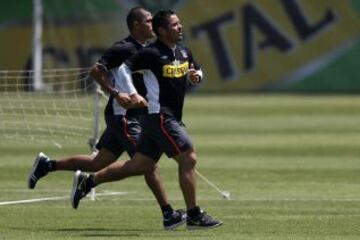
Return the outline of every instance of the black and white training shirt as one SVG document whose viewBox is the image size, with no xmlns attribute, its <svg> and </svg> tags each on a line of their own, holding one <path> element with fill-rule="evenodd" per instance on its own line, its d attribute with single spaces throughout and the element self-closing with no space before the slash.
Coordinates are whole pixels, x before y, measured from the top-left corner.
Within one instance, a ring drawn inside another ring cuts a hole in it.
<svg viewBox="0 0 360 240">
<path fill-rule="evenodd" d="M 117 88 L 120 92 L 126 92 L 126 88 L 124 90 L 121 83 L 120 85 L 116 78 L 116 71 L 119 66 L 127 59 L 133 55 L 139 50 L 143 48 L 143 46 L 131 36 L 128 37 L 120 41 L 116 42 L 108 49 L 105 52 L 96 64 L 101 65 L 109 75 L 113 85 L 113 87 Z M 120 106 L 117 101 L 110 97 L 105 110 L 105 115 L 135 115 L 140 114 L 142 110 L 138 109 L 131 109 L 127 110 Z M 145 96 L 146 90 L 143 81 L 142 75 L 138 73 L 134 73 L 132 77 L 134 78 L 134 83 L 135 87 L 140 95 Z"/>
<path fill-rule="evenodd" d="M 148 113 L 165 113 L 172 114 L 180 122 L 182 118 L 182 112 L 184 103 L 185 91 L 188 80 L 187 73 L 191 64 L 194 64 L 195 70 L 196 68 L 201 76 L 203 76 L 199 66 L 195 61 L 189 49 L 179 45 L 177 45 L 175 49 L 171 49 L 159 40 L 156 41 L 156 42 L 140 50 L 134 55 L 125 61 L 125 63 L 119 69 L 119 75 L 125 76 L 128 92 L 136 93 L 135 89 L 132 88 L 130 74 L 133 72 L 142 72 L 147 93 L 146 96 L 148 103 Z M 134 85 L 137 79 L 133 79 Z"/>
</svg>

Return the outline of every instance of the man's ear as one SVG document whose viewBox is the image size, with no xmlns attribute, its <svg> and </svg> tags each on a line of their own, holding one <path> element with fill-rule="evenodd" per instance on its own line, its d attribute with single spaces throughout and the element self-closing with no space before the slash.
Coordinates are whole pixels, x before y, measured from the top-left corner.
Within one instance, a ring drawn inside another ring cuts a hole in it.
<svg viewBox="0 0 360 240">
<path fill-rule="evenodd" d="M 159 35 L 164 35 L 166 33 L 166 29 L 161 27 L 158 28 Z"/>
<path fill-rule="evenodd" d="M 133 24 L 133 28 L 136 29 L 137 29 L 140 24 L 138 21 L 134 21 Z"/>
</svg>

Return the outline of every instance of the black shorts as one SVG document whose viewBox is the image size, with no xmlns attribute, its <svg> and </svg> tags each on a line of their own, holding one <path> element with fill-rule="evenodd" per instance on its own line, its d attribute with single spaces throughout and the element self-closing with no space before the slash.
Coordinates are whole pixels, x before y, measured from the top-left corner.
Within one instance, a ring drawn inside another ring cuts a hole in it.
<svg viewBox="0 0 360 240">
<path fill-rule="evenodd" d="M 165 114 L 149 114 L 141 116 L 141 123 L 142 133 L 141 131 L 139 142 L 136 148 L 136 151 L 141 153 L 157 161 L 158 161 L 163 153 L 164 153 L 170 158 L 175 156 L 193 147 L 192 141 L 188 135 L 185 130 L 176 119 L 172 116 Z"/>
<path fill-rule="evenodd" d="M 130 158 L 134 155 L 139 138 L 141 130 L 138 118 L 119 115 L 106 115 L 105 118 L 106 124 L 106 128 L 102 134 L 99 141 L 96 146 L 97 149 L 105 148 L 114 154 L 118 158 L 125 151 L 127 152 Z"/>
</svg>

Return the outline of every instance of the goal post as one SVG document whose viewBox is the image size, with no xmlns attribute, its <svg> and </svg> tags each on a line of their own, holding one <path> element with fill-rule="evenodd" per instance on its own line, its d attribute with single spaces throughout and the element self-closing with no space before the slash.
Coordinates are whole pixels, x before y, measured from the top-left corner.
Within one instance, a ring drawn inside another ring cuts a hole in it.
<svg viewBox="0 0 360 240">
<path fill-rule="evenodd" d="M 60 148 L 64 145 L 77 143 L 81 144 L 86 143 L 90 136 L 93 142 L 90 147 L 94 150 L 94 145 L 98 137 L 101 126 L 99 119 L 101 109 L 102 99 L 99 94 L 97 84 L 89 77 L 88 68 L 70 68 L 68 69 L 52 69 L 42 70 L 43 83 L 43 87 L 41 91 L 35 91 L 32 87 L 34 79 L 34 72 L 31 70 L 27 71 L 23 70 L 0 70 L 0 136 L 3 141 L 9 140 L 22 141 L 31 141 L 40 142 L 44 144 L 51 144 Z"/>
<path fill-rule="evenodd" d="M 93 134 L 92 138 L 89 139 L 89 145 L 93 156 L 97 155 L 96 143 L 98 142 L 100 135 L 100 114 L 101 104 L 100 100 L 101 96 L 101 90 L 100 85 L 96 84 L 95 86 L 94 97 L 94 104 L 93 111 L 94 115 L 93 122 Z M 95 188 L 92 188 L 90 194 L 90 199 L 94 201 L 96 198 L 96 193 Z"/>
</svg>

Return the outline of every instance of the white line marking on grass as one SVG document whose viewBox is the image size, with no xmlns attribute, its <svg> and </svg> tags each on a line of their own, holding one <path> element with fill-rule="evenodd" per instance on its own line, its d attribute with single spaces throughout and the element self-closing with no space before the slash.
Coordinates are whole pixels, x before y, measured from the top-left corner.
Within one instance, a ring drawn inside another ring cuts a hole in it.
<svg viewBox="0 0 360 240">
<path fill-rule="evenodd" d="M 24 200 L 10 201 L 0 202 L 0 206 L 11 205 L 19 204 L 32 203 L 37 202 L 48 201 L 64 199 L 69 198 L 68 196 L 66 197 L 50 197 L 46 198 L 30 199 Z"/>
<path fill-rule="evenodd" d="M 37 202 L 50 201 L 66 199 L 71 198 L 68 196 L 63 196 L 59 197 L 50 197 L 44 198 L 30 199 L 22 200 L 8 201 L 0 202 L 0 206 L 12 205 L 19 204 L 33 203 Z M 106 192 L 102 193 L 96 193 L 96 196 L 106 196 L 121 195 L 125 195 L 129 193 L 127 192 Z"/>
<path fill-rule="evenodd" d="M 266 198 L 262 199 L 233 199 L 227 200 L 225 201 L 232 202 L 306 202 L 356 202 L 360 202 L 360 199 L 269 199 Z M 109 201 L 157 201 L 153 198 L 123 198 L 121 199 L 112 199 Z M 222 198 L 211 198 L 213 199 L 205 198 L 199 198 L 199 201 L 224 201 L 224 199 Z M 183 201 L 183 199 L 181 198 L 170 198 L 171 201 Z"/>
<path fill-rule="evenodd" d="M 247 199 L 232 199 L 228 202 L 240 201 L 238 202 L 360 202 L 360 199 L 335 198 L 324 199 L 318 198 L 320 199 L 295 199 L 297 198 L 291 199 L 292 198 L 286 199 L 287 198 L 282 199 L 278 199 L 274 198 L 275 199 L 265 198 Z M 52 197 L 32 199 L 9 201 L 0 202 L 0 206 L 13 205 L 39 202 L 50 201 L 60 200 L 69 198 L 69 196 L 64 196 L 60 197 Z M 107 196 L 126 195 L 130 192 L 109 192 L 107 191 L 102 193 L 96 193 L 96 197 L 101 196 Z M 157 201 L 152 198 L 132 198 L 130 199 L 114 199 L 114 201 Z M 198 200 L 205 201 L 220 201 L 223 199 L 200 199 Z M 173 198 L 172 201 L 182 201 L 182 198 Z"/>
<path fill-rule="evenodd" d="M 39 193 L 68 193 L 69 191 L 69 189 L 37 189 L 36 192 Z M 6 192 L 23 193 L 29 193 L 29 190 L 27 189 L 1 189 L 1 192 Z"/>
</svg>

